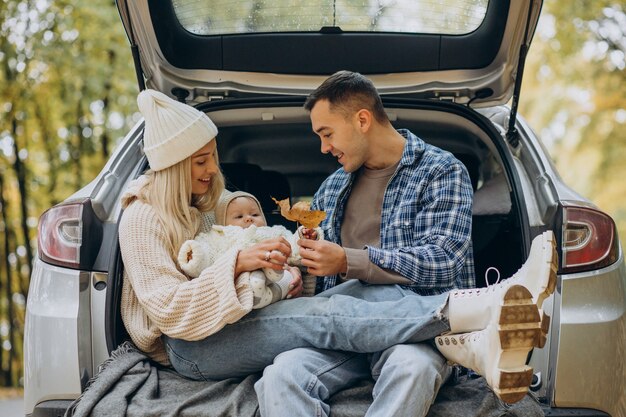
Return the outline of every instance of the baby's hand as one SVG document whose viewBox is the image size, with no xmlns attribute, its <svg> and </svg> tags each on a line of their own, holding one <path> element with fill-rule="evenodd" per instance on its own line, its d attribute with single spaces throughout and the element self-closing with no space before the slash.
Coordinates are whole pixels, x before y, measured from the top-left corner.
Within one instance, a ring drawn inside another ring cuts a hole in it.
<svg viewBox="0 0 626 417">
<path fill-rule="evenodd" d="M 293 298 L 298 297 L 302 294 L 303 288 L 303 284 L 301 271 L 296 267 L 288 267 L 287 269 L 290 271 L 293 277 L 289 285 L 289 291 L 286 298 Z"/>
<path fill-rule="evenodd" d="M 304 227 L 303 226 L 301 230 L 302 238 L 306 239 L 317 240 L 318 238 L 318 234 L 316 230 L 315 229 L 311 229 Z"/>
</svg>

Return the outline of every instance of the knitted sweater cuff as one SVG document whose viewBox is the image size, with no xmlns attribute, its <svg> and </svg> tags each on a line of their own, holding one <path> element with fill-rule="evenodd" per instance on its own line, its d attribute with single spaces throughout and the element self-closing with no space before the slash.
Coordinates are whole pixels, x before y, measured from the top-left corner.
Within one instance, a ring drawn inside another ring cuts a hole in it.
<svg viewBox="0 0 626 417">
<path fill-rule="evenodd" d="M 253 295 L 251 287 L 249 283 L 249 273 L 244 273 L 235 278 L 234 277 L 236 261 L 240 248 L 233 248 L 225 253 L 217 259 L 214 265 L 215 279 L 215 283 L 214 287 L 217 293 L 220 304 L 220 308 L 225 324 L 230 324 L 237 321 L 246 314 L 251 311 L 253 302 Z"/>
</svg>

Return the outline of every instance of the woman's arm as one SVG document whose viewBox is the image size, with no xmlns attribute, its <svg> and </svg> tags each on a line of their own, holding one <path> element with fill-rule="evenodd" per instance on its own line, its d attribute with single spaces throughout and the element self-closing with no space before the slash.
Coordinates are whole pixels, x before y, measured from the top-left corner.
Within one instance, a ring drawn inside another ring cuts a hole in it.
<svg viewBox="0 0 626 417">
<path fill-rule="evenodd" d="M 167 239 L 154 211 L 146 203 L 136 202 L 126 209 L 120 223 L 120 245 L 126 271 L 134 292 L 143 310 L 151 322 L 163 333 L 173 337 L 188 340 L 199 340 L 217 332 L 226 325 L 237 321 L 251 310 L 253 296 L 247 279 L 239 277 L 242 273 L 265 267 L 280 269 L 281 265 L 265 260 L 266 253 L 276 249 L 288 254 L 290 250 L 286 240 L 278 238 L 263 242 L 243 250 L 236 246 L 229 249 L 216 259 L 214 264 L 204 269 L 197 278 L 190 280 L 178 269 L 167 248 Z M 284 263 L 284 256 L 272 252 L 272 259 Z"/>
<path fill-rule="evenodd" d="M 241 280 L 235 282 L 235 266 L 238 256 L 238 248 L 232 248 L 217 259 L 211 267 L 205 269 L 196 279 L 190 280 L 178 270 L 166 245 L 167 239 L 153 210 L 147 204 L 136 202 L 126 209 L 120 223 L 120 245 L 126 273 L 141 308 L 149 321 L 147 325 L 155 325 L 163 334 L 187 340 L 198 340 L 217 332 L 225 325 L 237 321 L 252 309 L 252 292 L 248 284 Z"/>
</svg>

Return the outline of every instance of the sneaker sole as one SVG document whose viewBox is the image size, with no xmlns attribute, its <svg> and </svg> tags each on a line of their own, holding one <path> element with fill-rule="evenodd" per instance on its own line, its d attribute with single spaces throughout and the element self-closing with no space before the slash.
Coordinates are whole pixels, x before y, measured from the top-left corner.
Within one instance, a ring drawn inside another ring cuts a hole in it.
<svg viewBox="0 0 626 417">
<path fill-rule="evenodd" d="M 529 350 L 539 345 L 542 333 L 541 320 L 538 308 L 533 302 L 531 293 L 526 287 L 519 285 L 513 285 L 508 289 L 503 298 L 503 304 L 501 310 L 498 328 L 501 349 L 505 352 L 523 349 Z"/>
<path fill-rule="evenodd" d="M 549 265 L 548 280 L 543 290 L 537 296 L 536 304 L 540 310 L 542 307 L 543 301 L 547 298 L 554 292 L 556 288 L 558 265 L 558 256 L 556 250 L 556 242 L 553 233 L 544 233 L 543 242 L 544 254 L 549 252 L 550 256 L 544 261 Z"/>
<path fill-rule="evenodd" d="M 553 294 L 556 288 L 558 265 L 558 256 L 556 250 L 556 240 L 553 233 L 544 233 L 543 243 L 544 249 L 549 245 L 551 255 L 549 260 L 545 261 L 550 264 L 550 268 L 548 276 L 548 281 L 544 290 L 537 297 L 537 305 L 541 318 L 541 333 L 537 347 L 542 348 L 546 345 L 550 324 L 550 317 L 542 309 L 543 301 Z M 545 254 L 547 251 L 543 250 Z"/>
<path fill-rule="evenodd" d="M 509 404 L 515 403 L 523 399 L 526 395 L 528 391 L 528 388 L 532 381 L 533 373 L 532 368 L 526 366 L 521 369 L 516 371 L 501 371 L 499 377 L 499 383 L 497 388 L 493 389 L 494 393 L 503 401 Z"/>
<path fill-rule="evenodd" d="M 540 322 L 540 314 L 537 306 L 533 301 L 532 293 L 525 287 L 521 285 L 513 285 L 507 289 L 503 298 L 498 323 L 501 329 L 504 328 L 512 330 L 515 329 L 522 329 L 531 324 L 535 325 Z"/>
<path fill-rule="evenodd" d="M 501 400 L 509 404 L 520 401 L 525 396 L 532 381 L 533 369 L 525 364 L 529 351 L 540 344 L 542 339 L 541 321 L 538 308 L 533 302 L 532 295 L 528 289 L 520 285 L 513 285 L 507 291 L 503 299 L 503 304 L 498 329 L 498 333 L 501 351 L 498 363 L 499 373 L 494 391 Z"/>
<path fill-rule="evenodd" d="M 541 327 L 541 333 L 537 347 L 542 349 L 545 345 L 547 341 L 547 336 L 549 331 L 550 325 L 550 316 L 547 315 L 544 310 L 544 312 L 542 312 Z"/>
</svg>

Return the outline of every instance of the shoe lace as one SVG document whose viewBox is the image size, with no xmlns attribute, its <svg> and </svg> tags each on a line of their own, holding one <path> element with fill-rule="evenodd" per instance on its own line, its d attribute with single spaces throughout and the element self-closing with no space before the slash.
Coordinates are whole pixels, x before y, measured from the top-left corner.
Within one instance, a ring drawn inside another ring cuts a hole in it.
<svg viewBox="0 0 626 417">
<path fill-rule="evenodd" d="M 501 277 L 499 270 L 495 267 L 489 267 L 485 272 L 484 278 L 486 287 L 490 287 L 491 285 L 495 285 L 494 286 L 499 284 Z M 497 274 L 497 278 L 495 283 L 490 285 L 488 277 L 489 273 L 491 270 L 495 271 Z"/>
<path fill-rule="evenodd" d="M 496 267 L 489 267 L 485 272 L 484 276 L 486 287 L 484 288 L 480 288 L 476 289 L 476 288 L 469 289 L 459 290 L 455 292 L 455 296 L 462 296 L 475 294 L 477 295 L 488 292 L 495 291 L 498 287 L 499 282 L 500 284 L 501 275 L 499 271 Z M 492 270 L 497 273 L 497 278 L 495 284 L 490 284 L 488 278 L 489 272 Z"/>
</svg>

